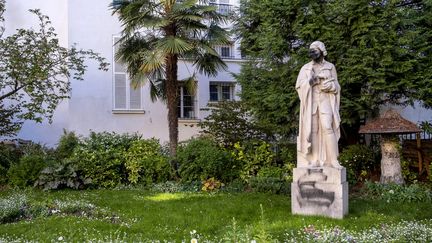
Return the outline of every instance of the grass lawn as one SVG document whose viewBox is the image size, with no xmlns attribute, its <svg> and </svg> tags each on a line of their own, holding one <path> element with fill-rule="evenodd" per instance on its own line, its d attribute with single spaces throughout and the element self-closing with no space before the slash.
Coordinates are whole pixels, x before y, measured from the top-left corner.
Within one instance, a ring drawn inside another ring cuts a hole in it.
<svg viewBox="0 0 432 243">
<path fill-rule="evenodd" d="M 188 243 L 192 237 L 213 241 L 220 241 L 224 239 L 228 241 L 244 240 L 248 237 L 273 239 L 282 241 L 287 239 L 290 232 L 299 231 L 312 224 L 316 230 L 337 226 L 344 229 L 355 231 L 362 231 L 372 227 L 379 227 L 383 224 L 395 224 L 402 221 L 409 221 L 428 220 L 432 219 L 432 212 L 430 203 L 391 203 L 351 198 L 349 204 L 349 215 L 343 220 L 330 219 L 321 217 L 311 217 L 292 215 L 289 196 L 280 195 L 249 193 L 218 193 L 214 194 L 200 193 L 156 193 L 143 190 L 99 190 L 46 192 L 29 190 L 22 192 L 27 196 L 29 204 L 48 206 L 62 203 L 71 205 L 79 201 L 81 207 L 92 208 L 84 214 L 78 212 L 66 214 L 61 211 L 52 211 L 50 216 L 40 216 L 11 223 L 0 224 L 0 241 L 19 240 L 36 240 L 41 242 L 60 241 L 82 241 L 86 240 L 101 241 L 151 241 L 155 240 L 180 242 L 184 240 Z M 0 200 L 18 192 L 4 191 L 0 193 Z"/>
</svg>

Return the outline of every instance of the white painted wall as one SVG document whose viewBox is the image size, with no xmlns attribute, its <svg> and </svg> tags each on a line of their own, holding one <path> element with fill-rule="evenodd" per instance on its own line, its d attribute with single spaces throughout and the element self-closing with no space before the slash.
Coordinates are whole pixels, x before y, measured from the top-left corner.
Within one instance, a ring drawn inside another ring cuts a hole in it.
<svg viewBox="0 0 432 243">
<path fill-rule="evenodd" d="M 114 131 L 120 133 L 132 133 L 137 132 L 146 137 L 155 137 L 164 142 L 168 140 L 168 132 L 167 111 L 164 104 L 160 102 L 152 103 L 149 96 L 148 87 L 143 91 L 145 95 L 143 100 L 145 113 L 137 114 L 113 113 L 113 74 L 112 65 L 107 73 L 97 69 L 97 62 L 87 61 L 88 68 L 83 81 L 71 80 L 72 84 L 71 99 L 63 101 L 55 112 L 53 124 L 48 124 L 45 120 L 41 125 L 31 121 L 26 121 L 19 135 L 20 138 L 41 142 L 51 146 L 55 145 L 63 130 L 74 131 L 78 134 L 87 135 L 91 131 Z M 99 53 L 106 58 L 108 62 L 113 63 L 112 37 L 120 35 L 121 27 L 116 16 L 112 15 L 109 6 L 112 0 L 8 0 L 6 15 L 6 29 L 31 26 L 37 20 L 31 18 L 31 14 L 25 12 L 30 8 L 40 8 L 44 14 L 49 15 L 63 45 L 69 46 L 75 43 L 82 49 L 91 49 Z M 205 108 L 209 99 L 209 81 L 224 81 L 235 82 L 231 73 L 239 73 L 241 61 L 237 60 L 226 60 L 229 71 L 222 71 L 215 77 L 208 77 L 198 74 L 197 109 L 198 119 L 208 115 L 199 109 Z M 179 140 L 185 140 L 198 133 L 197 121 L 184 120 L 179 122 Z M 192 74 L 194 69 L 190 64 L 179 63 L 179 78 L 184 78 Z M 240 58 L 240 53 L 236 52 L 237 58 Z M 238 0 L 233 3 L 238 5 Z"/>
</svg>

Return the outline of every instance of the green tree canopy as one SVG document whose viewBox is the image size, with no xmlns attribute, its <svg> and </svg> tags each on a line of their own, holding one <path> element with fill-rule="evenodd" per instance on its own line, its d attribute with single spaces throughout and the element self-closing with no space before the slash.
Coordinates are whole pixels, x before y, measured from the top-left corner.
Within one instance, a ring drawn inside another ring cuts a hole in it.
<svg viewBox="0 0 432 243">
<path fill-rule="evenodd" d="M 432 63 L 432 1 L 428 0 L 383 0 L 379 1 L 361 0 L 356 1 L 346 0 L 313 1 L 305 0 L 243 0 L 241 4 L 241 17 L 237 24 L 237 30 L 242 40 L 242 52 L 251 59 L 242 69 L 238 79 L 242 87 L 241 97 L 252 109 L 258 119 L 273 126 L 276 133 L 284 135 L 294 132 L 298 124 L 298 97 L 294 87 L 300 67 L 308 62 L 307 51 L 310 44 L 317 39 L 325 43 L 328 53 L 327 60 L 335 64 L 341 86 L 341 114 L 343 125 L 342 135 L 347 139 L 356 137 L 360 119 L 374 115 L 381 105 L 390 104 L 410 105 L 417 99 L 426 107 L 432 107 L 432 87 L 430 67 Z"/>
<path fill-rule="evenodd" d="M 69 98 L 71 88 L 69 78 L 81 80 L 86 70 L 86 58 L 94 59 L 100 63 L 99 69 L 107 70 L 108 63 L 98 54 L 90 50 L 80 50 L 74 46 L 67 48 L 60 46 L 59 41 L 48 17 L 44 15 L 38 10 L 28 10 L 39 19 L 39 29 L 17 29 L 15 33 L 7 36 L 3 36 L 4 28 L 0 28 L 0 135 L 14 135 L 20 128 L 23 120 L 33 120 L 39 122 L 46 118 L 51 122 L 54 110 L 62 99 Z M 3 15 L 5 8 L 5 0 L 0 0 L 0 24 L 4 22 Z"/>
</svg>

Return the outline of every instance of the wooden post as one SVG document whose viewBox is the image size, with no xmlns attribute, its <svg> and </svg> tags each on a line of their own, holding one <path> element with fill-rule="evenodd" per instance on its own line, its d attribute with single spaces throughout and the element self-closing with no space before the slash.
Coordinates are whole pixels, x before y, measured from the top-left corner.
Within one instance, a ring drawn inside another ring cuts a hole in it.
<svg viewBox="0 0 432 243">
<path fill-rule="evenodd" d="M 417 148 L 418 161 L 419 171 L 419 177 L 422 174 L 423 168 L 422 169 L 423 165 L 423 159 L 421 147 L 421 137 L 419 131 L 417 134 L 416 132 Z"/>
</svg>

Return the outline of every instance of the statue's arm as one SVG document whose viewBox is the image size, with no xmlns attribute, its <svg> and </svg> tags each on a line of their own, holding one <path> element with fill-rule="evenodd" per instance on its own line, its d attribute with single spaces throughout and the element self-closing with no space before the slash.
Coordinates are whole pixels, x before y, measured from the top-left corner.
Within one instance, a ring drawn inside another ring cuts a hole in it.
<svg viewBox="0 0 432 243">
<path fill-rule="evenodd" d="M 335 93 L 339 93 L 340 91 L 340 86 L 338 80 L 337 74 L 335 66 L 333 66 L 333 68 L 331 70 L 332 77 L 334 78 L 334 88 L 333 92 Z"/>
<path fill-rule="evenodd" d="M 336 70 L 334 66 L 331 69 L 331 78 L 325 82 L 324 83 L 322 89 L 322 91 L 329 93 L 333 93 L 335 94 L 339 92 L 340 91 L 340 87 L 338 82 Z"/>
</svg>

